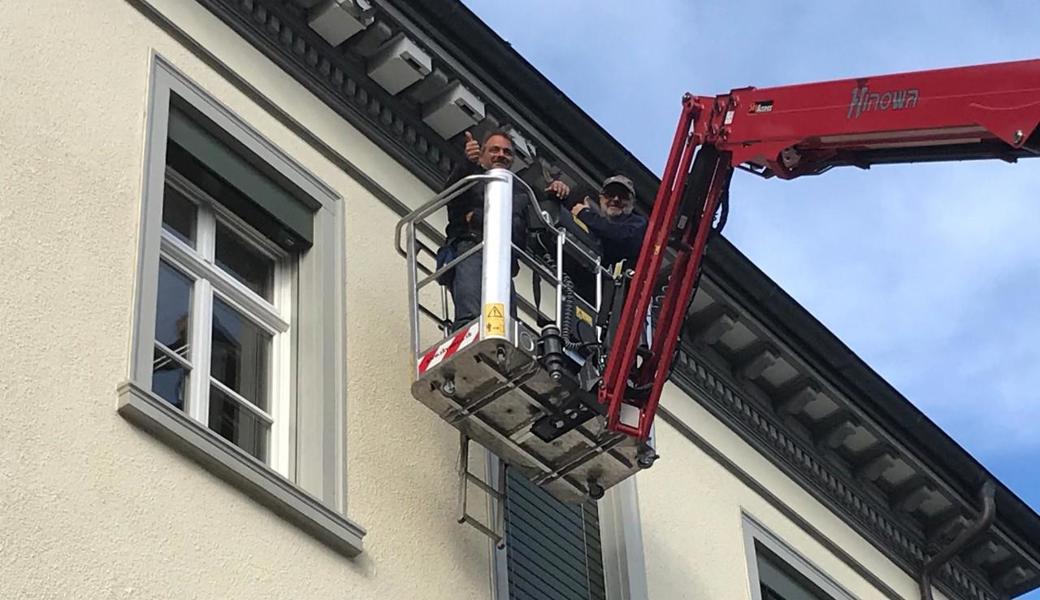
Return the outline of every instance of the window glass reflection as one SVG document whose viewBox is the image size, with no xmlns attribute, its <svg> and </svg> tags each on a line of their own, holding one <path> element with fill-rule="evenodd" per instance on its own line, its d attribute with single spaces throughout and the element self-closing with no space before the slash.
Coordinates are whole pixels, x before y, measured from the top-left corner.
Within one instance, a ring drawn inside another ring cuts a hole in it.
<svg viewBox="0 0 1040 600">
<path fill-rule="evenodd" d="M 197 206 L 170 186 L 166 186 L 163 199 L 163 224 L 164 228 L 189 245 L 195 248 L 197 212 Z"/>
<path fill-rule="evenodd" d="M 273 281 L 274 261 L 251 246 L 221 223 L 218 222 L 216 232 L 215 260 L 217 265 L 260 296 L 270 301 L 272 299 L 271 290 Z"/>
<path fill-rule="evenodd" d="M 265 422 L 215 386 L 210 387 L 209 428 L 263 462 L 267 460 L 267 450 L 268 428 Z"/>
<path fill-rule="evenodd" d="M 187 369 L 160 349 L 156 348 L 154 352 L 152 382 L 152 391 L 178 409 L 184 410 L 187 398 L 189 377 Z"/>
<path fill-rule="evenodd" d="M 213 312 L 211 375 L 216 379 L 264 410 L 268 409 L 267 388 L 271 335 L 252 322 L 219 298 L 215 298 Z"/>
<path fill-rule="evenodd" d="M 193 281 L 164 261 L 161 261 L 159 267 L 155 339 L 183 357 L 189 357 L 189 341 L 188 336 L 190 322 L 189 315 L 191 303 Z"/>
</svg>

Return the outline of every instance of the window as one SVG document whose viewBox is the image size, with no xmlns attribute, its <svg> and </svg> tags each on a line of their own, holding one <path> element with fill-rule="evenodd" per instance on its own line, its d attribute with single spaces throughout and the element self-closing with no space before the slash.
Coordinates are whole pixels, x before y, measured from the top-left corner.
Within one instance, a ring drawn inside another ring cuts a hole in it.
<svg viewBox="0 0 1040 600">
<path fill-rule="evenodd" d="M 505 518 L 506 548 L 505 552 L 509 600 L 537 597 L 569 598 L 584 600 L 604 600 L 606 595 L 597 503 L 593 499 L 580 504 L 568 504 L 556 499 L 512 469 L 507 469 Z"/>
<path fill-rule="evenodd" d="M 157 55 L 153 61 L 130 377 L 119 389 L 119 413 L 185 454 L 349 557 L 360 553 L 364 529 L 345 518 L 344 228 L 342 202 L 335 192 Z"/>
<path fill-rule="evenodd" d="M 289 369 L 293 362 L 291 351 L 291 306 L 296 254 L 285 252 L 170 166 L 164 186 L 152 380 L 153 392 L 251 455 L 282 472 L 287 472 L 290 404 Z"/>
<path fill-rule="evenodd" d="M 755 546 L 761 600 L 836 600 L 831 596 L 825 593 L 811 581 L 759 542 Z"/>
<path fill-rule="evenodd" d="M 854 600 L 853 596 L 824 573 L 753 519 L 745 514 L 743 520 L 746 550 L 748 554 L 750 583 L 753 600 Z"/>
</svg>

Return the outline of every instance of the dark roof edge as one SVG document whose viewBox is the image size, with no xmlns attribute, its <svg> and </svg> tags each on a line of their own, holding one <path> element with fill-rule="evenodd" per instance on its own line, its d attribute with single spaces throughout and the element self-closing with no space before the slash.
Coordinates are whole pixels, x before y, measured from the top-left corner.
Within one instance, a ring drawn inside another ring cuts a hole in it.
<svg viewBox="0 0 1040 600">
<path fill-rule="evenodd" d="M 1009 527 L 1020 536 L 1018 540 L 1040 559 L 1040 516 L 898 391 L 721 235 L 713 241 L 706 263 L 707 274 L 746 301 L 746 307 L 836 383 L 842 385 L 862 409 L 971 501 L 982 482 L 989 478 L 997 482 L 998 522 Z M 531 115 L 547 130 L 563 140 L 564 146 L 584 150 L 572 158 L 584 161 L 591 172 L 599 176 L 615 171 L 624 171 L 634 179 L 638 188 L 657 190 L 659 178 L 471 11 L 457 0 L 387 0 L 446 48 L 454 49 L 455 58 Z"/>
</svg>

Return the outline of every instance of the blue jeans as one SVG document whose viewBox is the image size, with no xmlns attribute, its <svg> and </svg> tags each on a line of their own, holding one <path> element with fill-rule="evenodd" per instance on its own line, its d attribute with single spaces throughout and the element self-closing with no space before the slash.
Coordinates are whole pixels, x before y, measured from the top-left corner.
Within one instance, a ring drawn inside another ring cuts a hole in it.
<svg viewBox="0 0 1040 600">
<path fill-rule="evenodd" d="M 453 326 L 457 328 L 477 318 L 480 314 L 481 307 L 482 281 L 482 252 L 478 251 L 455 266 L 451 289 L 454 306 L 454 313 Z M 477 244 L 473 241 L 463 240 L 455 243 L 456 255 L 461 255 Z"/>
<path fill-rule="evenodd" d="M 454 308 L 453 329 L 456 329 L 478 318 L 481 314 L 482 288 L 482 251 L 478 251 L 457 264 L 454 269 L 454 275 L 451 287 L 451 292 Z M 455 243 L 456 256 L 462 255 L 478 243 L 470 240 L 462 240 Z M 514 286 L 511 281 L 511 292 L 510 313 L 513 319 L 517 319 L 517 300 Z"/>
</svg>

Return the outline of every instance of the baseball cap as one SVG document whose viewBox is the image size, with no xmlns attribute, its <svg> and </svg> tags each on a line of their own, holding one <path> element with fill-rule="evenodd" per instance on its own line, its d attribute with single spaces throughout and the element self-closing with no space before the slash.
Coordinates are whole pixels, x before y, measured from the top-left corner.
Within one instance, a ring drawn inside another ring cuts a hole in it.
<svg viewBox="0 0 1040 600">
<path fill-rule="evenodd" d="M 621 185 L 627 189 L 631 197 L 635 198 L 635 191 L 633 183 L 628 177 L 621 175 L 614 175 L 604 180 L 601 186 L 601 191 L 605 189 L 608 185 L 615 184 Z"/>
</svg>

